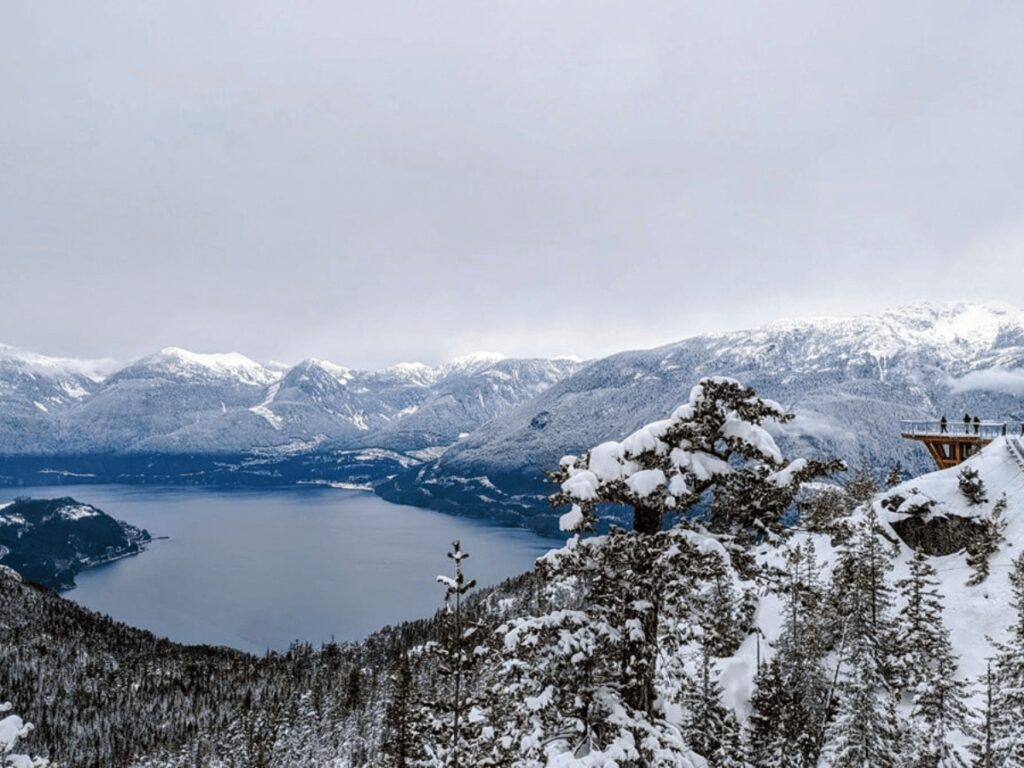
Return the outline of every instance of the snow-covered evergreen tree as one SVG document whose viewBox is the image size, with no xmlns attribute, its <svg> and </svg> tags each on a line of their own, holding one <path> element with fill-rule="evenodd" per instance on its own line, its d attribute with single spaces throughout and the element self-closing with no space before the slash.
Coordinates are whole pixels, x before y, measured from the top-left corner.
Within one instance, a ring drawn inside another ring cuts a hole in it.
<svg viewBox="0 0 1024 768">
<path fill-rule="evenodd" d="M 714 663 L 706 648 L 702 646 L 698 661 L 696 677 L 689 687 L 689 694 L 684 702 L 687 712 L 684 725 L 686 736 L 693 749 L 707 759 L 710 768 L 742 768 L 747 762 L 740 728 L 734 713 L 721 703 L 722 689 Z"/>
<path fill-rule="evenodd" d="M 606 765 L 602 760 L 615 760 L 618 766 L 688 766 L 690 748 L 664 716 L 653 696 L 655 671 L 649 651 L 658 632 L 645 630 L 645 621 L 653 615 L 656 627 L 678 628 L 688 618 L 692 623 L 700 607 L 681 597 L 691 595 L 704 555 L 693 541 L 698 535 L 678 529 L 644 537 L 615 528 L 605 537 L 571 540 L 567 548 L 549 554 L 538 564 L 547 589 L 549 612 L 515 619 L 499 627 L 502 660 L 500 681 L 513 705 L 506 722 L 490 713 L 500 739 L 522 763 L 507 762 L 498 764 L 546 765 L 575 756 L 591 761 L 583 765 Z M 632 574 L 645 568 L 649 578 L 639 582 Z"/>
<path fill-rule="evenodd" d="M 865 465 L 861 465 L 843 485 L 854 507 L 864 505 L 872 500 L 879 490 L 877 481 L 872 471 Z"/>
<path fill-rule="evenodd" d="M 1024 765 L 1024 690 L 1024 553 L 1015 560 L 1010 576 L 1016 620 L 1010 629 L 1010 637 L 1005 643 L 996 643 L 997 654 L 992 661 L 992 699 L 990 713 L 990 753 L 986 755 L 987 765 L 1009 768 L 1019 768 Z"/>
<path fill-rule="evenodd" d="M 894 657 L 894 627 L 891 615 L 892 595 L 886 576 L 892 567 L 889 548 L 882 543 L 875 511 L 869 506 L 852 539 L 842 550 L 834 582 L 838 615 L 842 617 L 840 652 L 842 677 L 839 693 L 837 714 L 827 729 L 823 759 L 830 768 L 895 768 L 901 765 L 904 737 L 899 728 L 895 710 L 896 697 L 891 683 L 897 674 L 898 662 Z"/>
<path fill-rule="evenodd" d="M 812 539 L 792 549 L 786 575 L 780 587 L 784 590 L 783 625 L 774 656 L 757 677 L 756 684 L 765 686 L 765 690 L 756 690 L 753 698 L 749 737 L 754 761 L 758 766 L 783 765 L 810 766 L 815 764 L 820 747 L 822 732 L 828 717 L 827 706 L 829 682 L 822 664 L 830 644 L 830 624 L 823 619 L 824 589 L 820 582 L 819 568 Z"/>
<path fill-rule="evenodd" d="M 702 616 L 689 618 L 705 639 L 705 652 L 710 655 L 732 653 L 749 630 L 752 604 L 741 599 L 736 607 L 735 574 L 727 552 L 742 557 L 744 544 L 785 535 L 784 517 L 804 482 L 842 467 L 841 462 L 786 461 L 763 424 L 768 421 L 788 422 L 793 416 L 730 378 L 707 378 L 693 388 L 688 402 L 676 409 L 669 418 L 645 426 L 622 441 L 602 443 L 580 457 L 566 456 L 552 477 L 561 488 L 551 499 L 553 505 L 572 505 L 562 519 L 563 530 L 594 530 L 600 504 L 625 504 L 633 509 L 633 532 L 613 531 L 609 537 L 572 544 L 559 559 L 560 578 L 581 586 L 588 633 L 599 630 L 615 666 L 594 665 L 595 684 L 621 696 L 621 706 L 635 722 L 631 733 L 642 750 L 637 759 L 650 761 L 656 750 L 645 746 L 658 742 L 650 733 L 659 729 L 655 685 L 660 641 L 677 631 L 676 615 L 692 604 L 703 607 Z M 661 533 L 667 516 L 675 514 L 692 539 L 687 539 L 679 532 Z M 671 571 L 662 567 L 667 560 L 678 560 L 686 552 L 685 562 Z M 694 507 L 704 500 L 705 514 L 693 518 Z M 670 632 L 659 632 L 676 621 Z M 669 738 L 664 749 L 674 750 Z"/>
<path fill-rule="evenodd" d="M 809 532 L 826 534 L 840 541 L 847 539 L 849 532 L 846 520 L 854 507 L 851 499 L 844 487 L 821 484 L 815 484 L 798 498 L 797 503 L 800 527 Z"/>
<path fill-rule="evenodd" d="M 985 485 L 978 472 L 973 466 L 964 466 L 958 474 L 958 483 L 960 491 L 966 498 L 971 505 L 979 505 L 988 501 Z"/>
<path fill-rule="evenodd" d="M 1007 505 L 1005 492 L 997 501 L 989 515 L 980 519 L 976 531 L 967 545 L 967 563 L 971 568 L 973 572 L 966 584 L 973 586 L 982 583 L 990 574 L 990 559 L 999 550 L 1000 546 L 1005 540 L 1006 520 L 1002 517 Z"/>
<path fill-rule="evenodd" d="M 788 725 L 793 705 L 793 695 L 780 658 L 777 654 L 761 666 L 754 679 L 754 690 L 750 699 L 751 712 L 747 722 L 747 732 L 750 762 L 757 768 L 803 768 L 807 765 L 802 754 L 793 748 Z"/>
<path fill-rule="evenodd" d="M 402 653 L 391 677 L 391 695 L 384 711 L 382 747 L 385 768 L 412 768 L 423 753 L 417 719 L 416 696 L 410 659 L 408 653 Z"/>
<path fill-rule="evenodd" d="M 463 568 L 463 562 L 470 555 L 462 549 L 460 541 L 456 540 L 447 555 L 453 562 L 454 576 L 439 575 L 436 580 L 445 587 L 446 622 L 442 642 L 428 644 L 426 650 L 437 659 L 439 670 L 445 679 L 439 697 L 425 704 L 430 736 L 427 740 L 428 758 L 420 764 L 432 767 L 458 768 L 476 765 L 472 753 L 472 744 L 480 721 L 471 721 L 468 716 L 473 706 L 473 691 L 470 685 L 470 677 L 477 667 L 480 654 L 478 648 L 479 634 L 477 625 L 467 621 L 463 613 L 463 601 L 466 594 L 477 585 L 475 579 L 467 580 Z"/>
<path fill-rule="evenodd" d="M 834 605 L 834 617 L 839 622 L 835 634 L 840 635 L 845 631 L 851 638 L 856 631 L 866 635 L 876 655 L 876 661 L 890 683 L 897 684 L 896 626 L 891 615 L 894 601 L 892 586 L 887 578 L 893 567 L 893 550 L 884 537 L 874 508 L 868 505 L 856 522 L 854 536 L 840 548 L 838 562 L 834 572 L 831 598 Z"/>
<path fill-rule="evenodd" d="M 895 709 L 895 699 L 877 662 L 876 649 L 868 637 L 859 633 L 849 640 L 844 659 L 845 679 L 842 684 L 837 713 L 827 730 L 822 763 L 831 768 L 899 768 L 903 765 L 902 741 Z"/>
<path fill-rule="evenodd" d="M 707 526 L 714 532 L 761 537 L 765 532 L 781 530 L 781 518 L 804 482 L 841 468 L 841 462 L 800 460 L 786 462 L 770 434 L 762 426 L 766 421 L 787 422 L 794 418 L 776 403 L 758 397 L 752 389 L 726 377 L 703 378 L 691 391 L 689 401 L 675 410 L 669 418 L 646 425 L 623 440 L 603 443 L 590 449 L 583 457 L 565 456 L 551 477 L 561 488 L 551 499 L 553 506 L 573 505 L 562 521 L 564 530 L 593 530 L 597 521 L 596 508 L 602 504 L 623 504 L 633 508 L 633 531 L 649 535 L 661 530 L 666 514 L 683 516 L 713 488 L 721 486 L 727 499 L 714 506 Z"/>
<path fill-rule="evenodd" d="M 715 657 L 731 656 L 752 628 L 751 615 L 753 606 L 746 603 L 737 592 L 733 575 L 722 553 L 714 551 L 707 554 L 701 561 L 698 574 L 702 584 L 695 596 L 701 607 L 699 621 L 703 633 L 702 642 L 708 653 Z"/>
<path fill-rule="evenodd" d="M 906 602 L 900 612 L 898 633 L 901 644 L 901 673 L 903 685 L 912 694 L 913 704 L 908 764 L 916 768 L 965 768 L 966 763 L 957 746 L 972 732 L 965 687 L 957 677 L 957 662 L 942 618 L 943 610 L 936 572 L 923 553 L 917 552 L 910 564 L 910 576 L 897 582 L 897 588 L 904 594 Z"/>
</svg>

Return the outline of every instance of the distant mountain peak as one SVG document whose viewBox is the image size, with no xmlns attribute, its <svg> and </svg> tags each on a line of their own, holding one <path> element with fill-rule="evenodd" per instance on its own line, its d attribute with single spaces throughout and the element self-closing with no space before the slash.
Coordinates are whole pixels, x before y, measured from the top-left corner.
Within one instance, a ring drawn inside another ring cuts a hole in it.
<svg viewBox="0 0 1024 768">
<path fill-rule="evenodd" d="M 25 370 L 52 378 L 60 378 L 70 376 L 83 376 L 95 382 L 100 382 L 117 368 L 118 364 L 110 358 L 96 359 L 86 359 L 59 357 L 43 355 L 15 346 L 0 343 L 0 363 L 6 362 L 17 365 Z"/>
<path fill-rule="evenodd" d="M 142 358 L 135 365 L 154 368 L 179 375 L 188 376 L 200 371 L 218 378 L 234 378 L 248 384 L 259 385 L 266 385 L 278 379 L 279 373 L 263 366 L 251 359 L 237 352 L 220 353 L 198 353 L 178 347 L 164 347 L 158 353 Z"/>
<path fill-rule="evenodd" d="M 449 360 L 448 367 L 469 367 L 481 365 L 491 365 L 507 358 L 504 354 L 496 352 L 480 351 L 459 356 Z"/>
<path fill-rule="evenodd" d="M 308 358 L 295 367 L 317 368 L 322 370 L 343 383 L 346 383 L 353 378 L 353 373 L 352 369 L 334 363 L 327 360 L 316 358 Z"/>
<path fill-rule="evenodd" d="M 886 326 L 907 328 L 921 332 L 931 331 L 947 338 L 976 338 L 980 335 L 993 336 L 992 330 L 1007 324 L 1024 326 L 1024 311 L 1005 302 L 999 301 L 982 302 L 956 301 L 941 302 L 919 301 L 888 308 L 876 313 L 860 313 L 849 315 L 827 315 L 802 318 L 787 318 L 770 322 L 758 329 L 751 329 L 737 333 L 749 333 L 757 330 L 772 331 L 782 331 L 814 327 L 821 328 Z"/>
</svg>

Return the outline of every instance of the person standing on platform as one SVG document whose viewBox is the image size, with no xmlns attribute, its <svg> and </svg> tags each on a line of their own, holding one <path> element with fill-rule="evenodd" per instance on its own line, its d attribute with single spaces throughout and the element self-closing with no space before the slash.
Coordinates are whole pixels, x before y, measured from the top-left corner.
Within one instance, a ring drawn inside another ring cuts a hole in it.
<svg viewBox="0 0 1024 768">
<path fill-rule="evenodd" d="M 947 419 L 944 414 L 940 420 L 940 433 L 944 434 L 948 432 L 948 424 Z"/>
<path fill-rule="evenodd" d="M 964 426 L 964 433 L 969 435 L 970 429 L 971 419 L 969 414 L 965 413 L 963 420 Z"/>
<path fill-rule="evenodd" d="M 980 423 L 979 417 L 975 416 L 973 419 L 974 433 L 975 435 L 979 435 Z"/>
</svg>

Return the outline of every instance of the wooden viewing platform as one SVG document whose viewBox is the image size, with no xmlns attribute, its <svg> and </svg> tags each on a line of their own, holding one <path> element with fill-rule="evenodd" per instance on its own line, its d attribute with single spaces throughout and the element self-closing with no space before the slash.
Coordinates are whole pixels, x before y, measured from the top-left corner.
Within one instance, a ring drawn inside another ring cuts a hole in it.
<svg viewBox="0 0 1024 768">
<path fill-rule="evenodd" d="M 940 469 L 945 469 L 959 464 L 999 437 L 1007 435 L 1007 422 L 986 421 L 966 424 L 962 421 L 952 420 L 943 428 L 939 419 L 917 421 L 901 421 L 901 434 L 903 438 L 920 441 L 924 444 Z"/>
</svg>

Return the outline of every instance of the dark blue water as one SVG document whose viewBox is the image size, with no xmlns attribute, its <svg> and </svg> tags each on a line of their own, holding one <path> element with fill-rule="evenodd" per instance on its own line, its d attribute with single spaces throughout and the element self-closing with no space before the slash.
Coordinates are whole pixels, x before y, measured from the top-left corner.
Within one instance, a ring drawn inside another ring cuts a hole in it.
<svg viewBox="0 0 1024 768">
<path fill-rule="evenodd" d="M 460 539 L 471 556 L 466 563 L 468 574 L 486 586 L 528 569 L 536 557 L 557 543 L 525 531 L 498 527 L 416 508 L 391 504 L 367 492 L 323 488 L 249 492 L 170 487 L 84 486 L 20 489 L 17 494 L 38 497 L 71 496 L 169 540 L 154 541 L 146 553 L 81 573 L 76 579 L 78 587 L 64 595 L 85 606 L 180 642 L 221 644 L 255 652 L 285 648 L 292 641 L 356 640 L 384 625 L 432 614 L 441 604 L 443 593 L 435 578 L 451 565 L 445 554 L 452 539 Z"/>
</svg>

